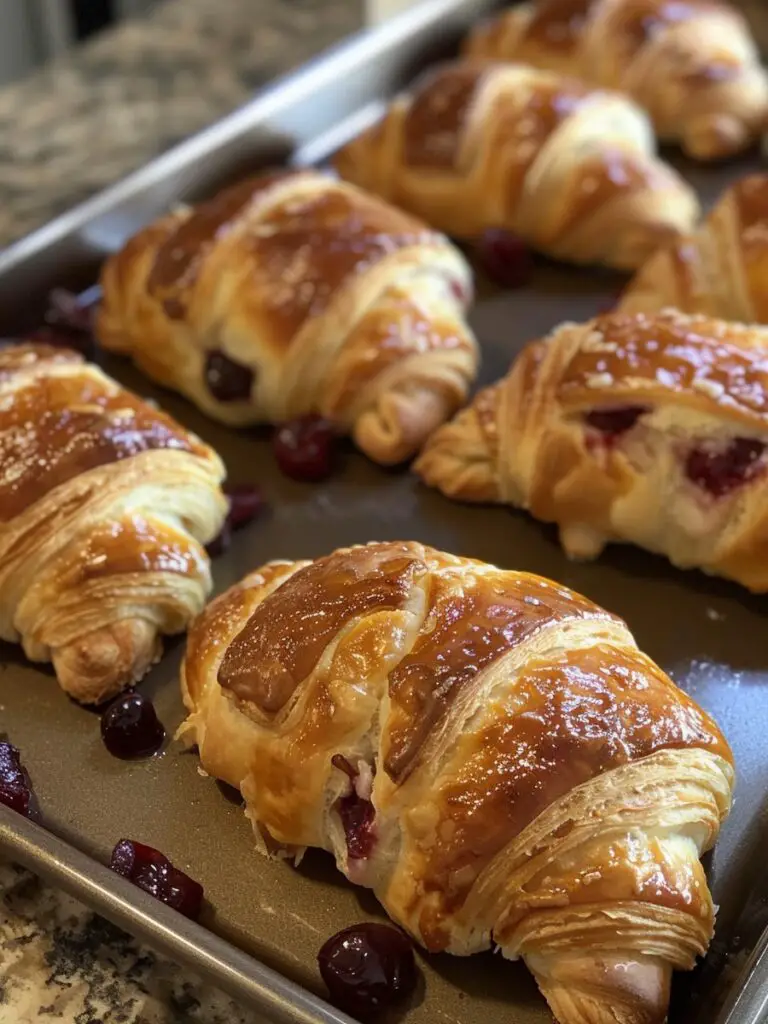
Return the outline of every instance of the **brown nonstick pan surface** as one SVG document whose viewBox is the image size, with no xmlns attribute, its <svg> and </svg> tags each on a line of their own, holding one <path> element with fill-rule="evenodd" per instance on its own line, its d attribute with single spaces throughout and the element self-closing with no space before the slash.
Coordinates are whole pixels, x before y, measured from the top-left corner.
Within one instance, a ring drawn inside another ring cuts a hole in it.
<svg viewBox="0 0 768 1024">
<path fill-rule="evenodd" d="M 675 571 L 663 560 L 631 548 L 615 548 L 594 564 L 574 564 L 563 556 L 553 530 L 513 510 L 459 506 L 424 488 L 406 471 L 382 471 L 349 448 L 344 450 L 336 477 L 321 485 L 302 485 L 283 478 L 275 468 L 266 432 L 234 432 L 208 421 L 182 399 L 152 386 L 122 360 L 104 359 L 105 368 L 139 393 L 151 396 L 220 451 L 233 481 L 259 483 L 270 505 L 264 516 L 236 535 L 231 548 L 213 564 L 217 592 L 269 558 L 313 558 L 344 544 L 399 538 L 418 539 L 447 550 L 558 579 L 626 618 L 640 645 L 717 719 L 734 748 L 739 771 L 737 803 L 709 866 L 716 901 L 720 906 L 718 938 L 730 940 L 729 925 L 742 904 L 764 832 L 761 811 L 768 784 L 768 631 L 764 628 L 765 601 L 697 573 Z M 325 937 L 346 925 L 380 913 L 373 896 L 346 883 L 325 854 L 310 853 L 299 870 L 265 861 L 254 852 L 250 827 L 230 794 L 197 773 L 197 759 L 170 742 L 158 758 L 130 764 L 113 759 L 101 744 L 97 717 L 65 699 L 48 670 L 27 664 L 16 647 L 0 647 L 0 724 L 22 750 L 35 784 L 45 822 L 74 845 L 106 860 L 115 841 L 127 835 L 158 847 L 203 883 L 212 910 L 204 923 L 288 976 L 320 991 L 313 957 Z M 478 304 L 471 319 L 483 345 L 485 382 L 502 374 L 520 344 L 562 319 L 585 317 L 608 299 L 617 282 L 607 277 L 541 265 L 532 287 L 522 292 L 490 294 Z M 510 1021 L 546 1021 L 547 1012 L 524 968 L 488 954 L 468 959 L 439 956 L 425 959 L 426 997 L 407 1017 L 415 1022 L 461 1020 Z M 182 718 L 177 671 L 183 643 L 170 642 L 166 655 L 144 684 L 170 734 Z"/>
<path fill-rule="evenodd" d="M 141 395 L 150 396 L 216 448 L 225 460 L 231 481 L 260 484 L 269 506 L 263 517 L 235 535 L 231 548 L 213 563 L 217 593 L 268 559 L 315 557 L 342 545 L 373 540 L 416 539 L 447 550 L 555 578 L 626 618 L 641 647 L 716 718 L 733 747 L 739 772 L 735 807 L 707 867 L 719 911 L 716 945 L 702 968 L 675 981 L 672 1024 L 708 1024 L 742 957 L 735 925 L 765 854 L 768 826 L 763 813 L 768 790 L 768 631 L 765 627 L 766 600 L 698 573 L 677 571 L 661 559 L 632 548 L 614 548 L 593 564 L 569 563 L 559 548 L 554 531 L 513 510 L 462 506 L 426 489 L 406 470 L 388 471 L 377 468 L 349 447 L 343 449 L 336 476 L 321 485 L 300 485 L 281 476 L 273 463 L 267 431 L 234 431 L 209 421 L 182 398 L 154 386 L 122 359 L 101 359 L 105 369 Z M 284 975 L 321 994 L 323 990 L 315 965 L 317 949 L 330 934 L 352 923 L 383 916 L 373 896 L 346 883 L 325 854 L 310 852 L 299 869 L 262 859 L 254 850 L 250 827 L 232 794 L 198 773 L 196 757 L 169 741 L 159 757 L 136 763 L 116 761 L 101 745 L 98 717 L 66 700 L 48 669 L 26 663 L 18 648 L 0 645 L 0 728 L 20 749 L 33 779 L 46 827 L 76 847 L 105 862 L 114 844 L 126 835 L 157 847 L 204 885 L 208 904 L 202 923 Z M 584 319 L 613 300 L 624 279 L 610 274 L 566 268 L 540 260 L 529 287 L 502 293 L 480 280 L 480 296 L 470 318 L 484 351 L 481 384 L 502 376 L 519 347 L 561 321 Z M 485 1024 L 544 1024 L 552 1019 L 525 968 L 489 953 L 471 958 L 421 957 L 425 985 L 405 1017 L 410 1024 L 481 1021 Z M 171 736 L 182 718 L 177 672 L 184 642 L 174 640 L 143 685 Z M 36 286 L 93 282 L 103 253 L 97 243 L 80 247 L 65 269 L 40 255 Z M 754 160 L 705 170 L 678 163 L 708 202 L 738 175 L 756 166 Z M 0 333 L 7 335 L 39 315 L 36 308 L 0 304 Z M 126 215 L 119 225 L 123 236 L 139 225 Z M 151 940 L 151 928 L 135 927 Z"/>
</svg>

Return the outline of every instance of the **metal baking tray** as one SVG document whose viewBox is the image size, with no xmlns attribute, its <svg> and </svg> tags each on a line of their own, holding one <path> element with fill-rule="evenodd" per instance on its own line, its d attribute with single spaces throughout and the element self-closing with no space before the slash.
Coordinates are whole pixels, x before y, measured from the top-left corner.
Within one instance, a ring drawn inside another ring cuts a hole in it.
<svg viewBox="0 0 768 1024">
<path fill-rule="evenodd" d="M 0 728 L 20 747 L 34 782 L 47 832 L 0 807 L 0 850 L 60 884 L 146 941 L 196 969 L 271 1020 L 307 1024 L 346 1020 L 324 1003 L 314 957 L 325 937 L 354 922 L 383 915 L 371 893 L 347 884 L 324 853 L 309 853 L 299 869 L 260 858 L 240 807 L 215 783 L 198 775 L 196 758 L 171 742 L 159 757 L 134 764 L 110 758 L 99 739 L 98 718 L 65 699 L 48 668 L 28 664 L 15 647 L 0 647 Z M 592 565 L 567 562 L 552 530 L 517 512 L 457 505 L 422 487 L 409 473 L 380 470 L 348 447 L 338 475 L 323 485 L 300 485 L 278 475 L 265 431 L 234 431 L 208 420 L 183 399 L 152 385 L 122 359 L 103 358 L 104 368 L 142 395 L 151 396 L 220 451 L 234 481 L 258 481 L 272 510 L 240 534 L 213 567 L 217 592 L 269 558 L 318 556 L 342 544 L 409 537 L 509 567 L 530 570 L 560 580 L 623 616 L 646 651 L 717 718 L 733 746 L 740 774 L 734 810 L 707 867 L 720 911 L 714 948 L 699 970 L 675 979 L 671 1024 L 711 1024 L 726 1000 L 729 1024 L 755 1024 L 768 987 L 768 973 L 754 934 L 747 945 L 739 923 L 750 906 L 768 836 L 768 757 L 764 750 L 768 715 L 768 630 L 764 629 L 765 601 L 724 582 L 674 570 L 665 561 L 633 548 L 615 548 Z M 52 286 L 83 289 L 94 283 L 102 259 L 139 227 L 179 201 L 198 200 L 238 176 L 280 162 L 318 164 L 381 111 L 383 103 L 427 63 L 452 52 L 463 30 L 496 5 L 480 0 L 432 0 L 332 51 L 229 117 L 115 186 L 0 254 L 0 336 L 13 336 L 37 324 Z M 587 317 L 610 300 L 624 279 L 610 273 L 569 269 L 541 259 L 529 288 L 505 294 L 483 285 L 471 318 L 483 348 L 482 383 L 502 375 L 519 346 L 563 320 Z M 465 1022 L 543 1024 L 552 1020 L 524 966 L 487 954 L 469 958 L 421 957 L 424 985 L 405 1015 L 408 1024 Z M 124 835 L 155 845 L 204 884 L 209 904 L 200 927 L 180 918 L 101 866 Z M 171 735 L 183 716 L 177 681 L 183 643 L 168 642 L 165 657 L 143 684 Z M 734 178 L 756 166 L 756 157 L 707 169 L 674 159 L 708 203 Z"/>
</svg>

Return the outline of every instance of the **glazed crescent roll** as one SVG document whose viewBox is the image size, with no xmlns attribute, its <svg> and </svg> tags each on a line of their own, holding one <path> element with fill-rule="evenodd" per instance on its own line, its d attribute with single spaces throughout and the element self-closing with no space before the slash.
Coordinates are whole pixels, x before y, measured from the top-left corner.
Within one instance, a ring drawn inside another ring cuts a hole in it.
<svg viewBox="0 0 768 1024">
<path fill-rule="evenodd" d="M 691 157 L 704 160 L 722 158 L 750 147 L 768 126 L 768 79 L 744 18 L 729 3 L 707 0 L 529 0 L 478 26 L 468 37 L 463 51 L 469 56 L 517 61 L 582 78 L 592 84 L 625 92 L 649 113 L 660 140 L 678 142 Z"/>
<path fill-rule="evenodd" d="M 637 273 L 622 295 L 618 308 L 626 312 L 655 312 L 665 307 L 674 307 L 688 313 L 696 313 L 749 323 L 768 323 L 768 174 L 754 174 L 740 180 L 725 191 L 700 228 L 694 233 L 658 250 Z"/>
<path fill-rule="evenodd" d="M 758 593 L 768 589 L 768 330 L 669 310 L 656 314 L 607 314 L 583 324 L 565 323 L 544 340 L 526 346 L 504 379 L 479 394 L 471 406 L 434 435 L 415 468 L 427 483 L 458 499 L 509 504 L 529 510 L 538 519 L 558 524 L 563 549 L 574 558 L 595 558 L 609 542 L 630 542 L 668 557 L 674 565 L 730 578 Z"/>
<path fill-rule="evenodd" d="M 571 262 L 634 269 L 661 244 L 692 228 L 698 214 L 698 199 L 681 177 L 655 156 L 652 130 L 644 113 L 629 100 L 617 94 L 593 90 L 575 80 L 525 66 L 475 61 L 444 65 L 429 72 L 391 104 L 383 120 L 343 148 L 334 161 L 341 176 L 422 217 L 439 229 L 459 238 L 473 238 L 489 227 L 509 230 L 543 253 Z"/>
<path fill-rule="evenodd" d="M 497 946 L 508 959 L 524 958 L 560 1024 L 661 1024 L 666 1014 L 672 970 L 691 968 L 711 940 L 714 912 L 699 855 L 713 844 L 729 807 L 733 780 L 731 752 L 717 727 L 636 645 L 624 622 L 582 597 L 544 578 L 446 554 L 410 541 L 349 548 L 311 562 L 272 562 L 213 601 L 191 630 L 181 679 L 189 715 L 180 733 L 198 746 L 203 770 L 242 790 L 261 851 L 298 858 L 307 846 L 325 848 L 350 880 L 373 889 L 390 916 L 427 949 L 465 955 Z"/>
<path fill-rule="evenodd" d="M 131 355 L 150 377 L 185 394 L 212 418 L 237 426 L 261 422 L 278 422 L 319 412 L 374 460 L 393 464 L 414 455 L 430 432 L 464 403 L 478 364 L 477 346 L 463 316 L 472 294 L 472 274 L 464 258 L 446 239 L 409 216 L 356 189 L 313 171 L 267 175 L 233 186 L 199 207 L 177 210 L 142 231 L 105 264 L 102 276 L 103 302 L 96 328 L 103 347 Z"/>
<path fill-rule="evenodd" d="M 99 703 L 140 679 L 160 654 L 160 635 L 181 632 L 202 608 L 210 588 L 210 566 L 204 547 L 221 529 L 228 507 L 221 489 L 224 466 L 212 450 L 170 418 L 126 390 L 74 352 L 37 344 L 20 344 L 0 349 L 0 639 L 20 644 L 32 661 L 52 661 L 59 683 L 70 696 L 85 703 Z"/>
</svg>

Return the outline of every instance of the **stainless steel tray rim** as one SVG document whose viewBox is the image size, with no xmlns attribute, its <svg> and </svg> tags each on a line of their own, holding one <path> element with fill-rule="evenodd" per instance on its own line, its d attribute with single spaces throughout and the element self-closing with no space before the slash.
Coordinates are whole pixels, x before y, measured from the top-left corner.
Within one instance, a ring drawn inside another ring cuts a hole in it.
<svg viewBox="0 0 768 1024">
<path fill-rule="evenodd" d="M 333 145 L 376 116 L 387 96 L 404 82 L 408 67 L 435 35 L 446 38 L 497 4 L 484 0 L 428 0 L 372 32 L 365 32 L 327 52 L 300 71 L 282 79 L 216 125 L 182 143 L 97 196 L 77 206 L 0 254 L 0 314 L 12 334 L 9 309 L 35 288 L 43 295 L 52 284 L 61 283 L 55 276 L 67 269 L 69 255 L 93 272 L 103 255 L 121 244 L 130 233 L 180 199 L 219 162 L 224 163 L 256 143 L 279 142 L 287 159 L 299 166 L 325 158 Z M 44 874 L 114 920 L 170 953 L 176 959 L 206 974 L 241 1000 L 265 1010 L 276 1020 L 302 1024 L 348 1024 L 349 1019 L 227 941 L 198 926 L 187 932 L 173 913 L 52 834 L 38 830 L 0 807 L 0 850 Z M 468 533 L 457 527 L 458 546 L 452 544 L 452 531 L 436 516 L 452 517 L 447 502 L 430 518 L 423 513 L 441 499 L 422 493 L 416 497 L 402 480 L 387 482 L 408 507 L 396 520 L 387 520 L 385 534 L 391 527 L 398 536 L 410 531 L 411 520 L 422 521 L 415 533 L 429 520 L 430 536 L 417 537 L 457 550 L 472 536 L 473 551 L 464 551 L 507 565 L 513 553 L 501 547 L 498 558 L 484 555 L 482 549 L 482 516 Z M 336 507 L 316 508 L 311 528 L 320 528 L 321 511 L 326 525 L 343 520 L 346 544 L 372 539 L 359 525 L 363 520 L 368 528 L 374 513 L 361 514 L 359 494 L 361 480 L 372 506 L 373 487 L 384 486 L 384 481 L 373 469 L 362 467 L 348 490 L 343 478 L 335 495 Z M 752 965 L 748 983 L 755 999 L 744 988 L 726 1024 L 757 1024 L 755 997 L 766 1003 L 768 965 L 765 959 Z M 588 584 L 579 587 L 579 570 L 561 565 L 557 571 L 547 571 L 547 560 L 533 569 L 555 576 L 600 600 L 600 574 L 616 572 L 609 553 Z M 659 564 L 655 562 L 646 573 L 644 564 L 630 555 L 633 594 L 617 610 L 628 619 L 650 592 L 645 574 L 652 578 Z M 674 603 L 676 594 L 704 590 L 709 601 L 730 607 L 734 596 L 700 586 L 692 573 L 663 580 Z M 490 990 L 490 999 L 502 999 L 505 1015 L 517 1004 L 508 1002 L 516 984 L 523 988 L 522 973 L 514 974 L 515 965 L 506 965 L 503 994 Z M 157 666 L 163 677 L 147 679 L 148 688 L 174 685 L 178 647 Z M 82 838 L 83 847 L 99 848 L 100 856 L 106 857 L 109 843 L 78 832 L 68 821 L 57 821 L 59 835 Z M 459 965 L 453 968 L 461 979 L 457 987 L 484 997 L 486 982 L 480 965 L 477 969 L 478 983 Z M 194 409 L 165 391 L 158 395 L 166 408 L 185 422 L 194 418 Z M 300 557 L 313 554 L 300 534 L 307 520 L 287 514 L 296 527 L 295 547 L 282 553 Z M 567 296 L 570 318 L 579 319 L 584 310 L 583 297 L 568 284 Z M 219 588 L 235 581 L 232 568 L 221 562 L 215 572 Z M 234 434 L 219 431 L 217 435 L 227 451 L 235 446 Z M 183 797 L 194 805 L 208 798 L 188 787 Z M 40 693 L 40 701 L 61 697 L 49 676 L 50 692 Z M 706 644 L 709 660 L 717 667 L 717 643 Z M 306 117 L 304 107 L 322 106 L 320 118 Z M 285 492 L 295 511 L 302 500 L 290 488 Z M 720 628 L 702 620 L 698 628 L 712 635 Z M 745 764 L 747 783 L 760 775 L 753 766 Z M 255 526 L 253 551 L 261 551 L 264 545 Z M 505 333 L 504 342 L 512 349 L 522 339 Z M 745 621 L 755 630 L 759 628 L 753 608 Z M 430 1002 L 415 1011 L 420 1021 L 431 1010 Z M 300 876 L 285 883 L 305 893 Z M 697 642 L 689 638 L 686 656 L 697 654 Z M 86 752 L 94 759 L 99 742 L 96 737 Z M 371 914 L 371 905 L 361 901 L 360 916 Z M 136 374 L 134 388 L 152 387 Z M 474 1003 L 466 1003 L 462 1019 L 469 1019 Z M 750 802 L 742 787 L 736 805 Z M 214 950 L 214 959 L 201 958 L 201 950 Z M 101 764 L 111 779 L 117 774 L 108 764 Z M 209 822 L 193 820 L 192 827 L 204 829 Z M 434 975 L 450 973 L 442 964 L 435 968 Z M 536 1021 L 540 1021 L 543 1003 L 536 1002 Z M 328 899 L 342 901 L 337 889 Z M 201 433 L 217 430 L 208 422 Z M 689 617 L 686 627 L 693 630 L 697 624 Z M 38 679 L 28 679 L 30 694 Z M 647 628 L 658 628 L 658 615 Z M 499 337 L 489 339 L 489 343 L 498 347 Z M 55 850 L 55 856 L 42 855 L 44 850 Z M 695 684 L 706 690 L 707 680 Z M 160 763 L 148 771 L 163 770 Z M 51 805 L 52 817 L 57 813 L 56 805 Z M 742 663 L 728 660 L 731 668 Z M 540 306 L 549 305 L 545 295 Z M 349 502 L 354 508 L 350 521 Z M 484 314 L 479 311 L 478 328 Z M 446 1002 L 442 1008 L 454 1012 Z"/>
</svg>

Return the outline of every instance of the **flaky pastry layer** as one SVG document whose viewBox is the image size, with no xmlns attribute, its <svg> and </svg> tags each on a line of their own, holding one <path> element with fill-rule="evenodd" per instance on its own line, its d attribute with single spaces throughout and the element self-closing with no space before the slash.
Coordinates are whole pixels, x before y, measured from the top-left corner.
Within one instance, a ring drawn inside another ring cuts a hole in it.
<svg viewBox="0 0 768 1024">
<path fill-rule="evenodd" d="M 297 858 L 308 845 L 329 850 L 348 879 L 372 888 L 391 916 L 427 948 L 465 955 L 498 945 L 506 957 L 526 959 L 561 1024 L 616 1021 L 647 1024 L 664 1020 L 672 968 L 688 969 L 708 947 L 714 912 L 698 855 L 713 844 L 730 803 L 733 776 L 730 749 L 714 724 L 636 645 L 623 621 L 554 582 L 440 552 L 414 542 L 391 542 L 341 550 L 313 562 L 275 562 L 264 566 L 212 602 L 191 630 L 181 678 L 188 718 L 180 730 L 186 742 L 197 745 L 204 770 L 240 789 L 261 850 Z"/>
<path fill-rule="evenodd" d="M 636 269 L 655 249 L 693 227 L 698 215 L 698 198 L 680 176 L 655 155 L 653 134 L 647 116 L 632 101 L 619 94 L 591 88 L 576 79 L 526 66 L 474 59 L 446 64 L 431 70 L 391 103 L 382 120 L 343 148 L 334 160 L 341 176 L 426 219 L 437 228 L 459 238 L 473 239 L 487 229 L 506 229 L 544 253 L 569 262 Z"/>
<path fill-rule="evenodd" d="M 648 111 L 660 139 L 679 142 L 690 156 L 704 160 L 720 159 L 750 147 L 768 126 L 768 78 L 744 17 L 730 3 L 708 0 L 528 0 L 481 25 L 470 34 L 463 49 L 466 54 L 521 62 L 575 76 L 596 85 L 623 91 Z"/>
<path fill-rule="evenodd" d="M 98 703 L 141 678 L 160 653 L 160 635 L 181 632 L 201 609 L 210 590 L 210 568 L 204 545 L 220 531 L 228 506 L 220 487 L 225 470 L 214 452 L 169 417 L 136 397 L 75 353 L 40 345 L 0 347 L 0 639 L 21 643 L 27 656 L 34 661 L 52 661 L 62 688 L 81 702 Z"/>
<path fill-rule="evenodd" d="M 310 414 L 320 414 L 376 461 L 395 464 L 414 455 L 431 431 L 463 404 L 478 366 L 477 347 L 464 315 L 472 294 L 472 275 L 462 255 L 443 237 L 410 216 L 357 189 L 314 171 L 269 174 L 234 185 L 198 207 L 179 209 L 141 231 L 105 265 L 101 280 L 104 298 L 96 329 L 105 348 L 129 354 L 150 377 L 185 394 L 208 415 L 228 424 L 277 423 Z"/>
<path fill-rule="evenodd" d="M 666 556 L 676 565 L 730 578 L 759 593 L 768 589 L 768 472 L 768 329 L 666 310 L 656 314 L 608 314 L 582 324 L 564 323 L 545 339 L 526 346 L 503 379 L 479 394 L 475 402 L 431 438 L 415 467 L 425 482 L 460 500 L 512 504 L 559 526 L 561 543 L 571 557 L 592 558 L 610 542 L 630 542 Z"/>
</svg>

